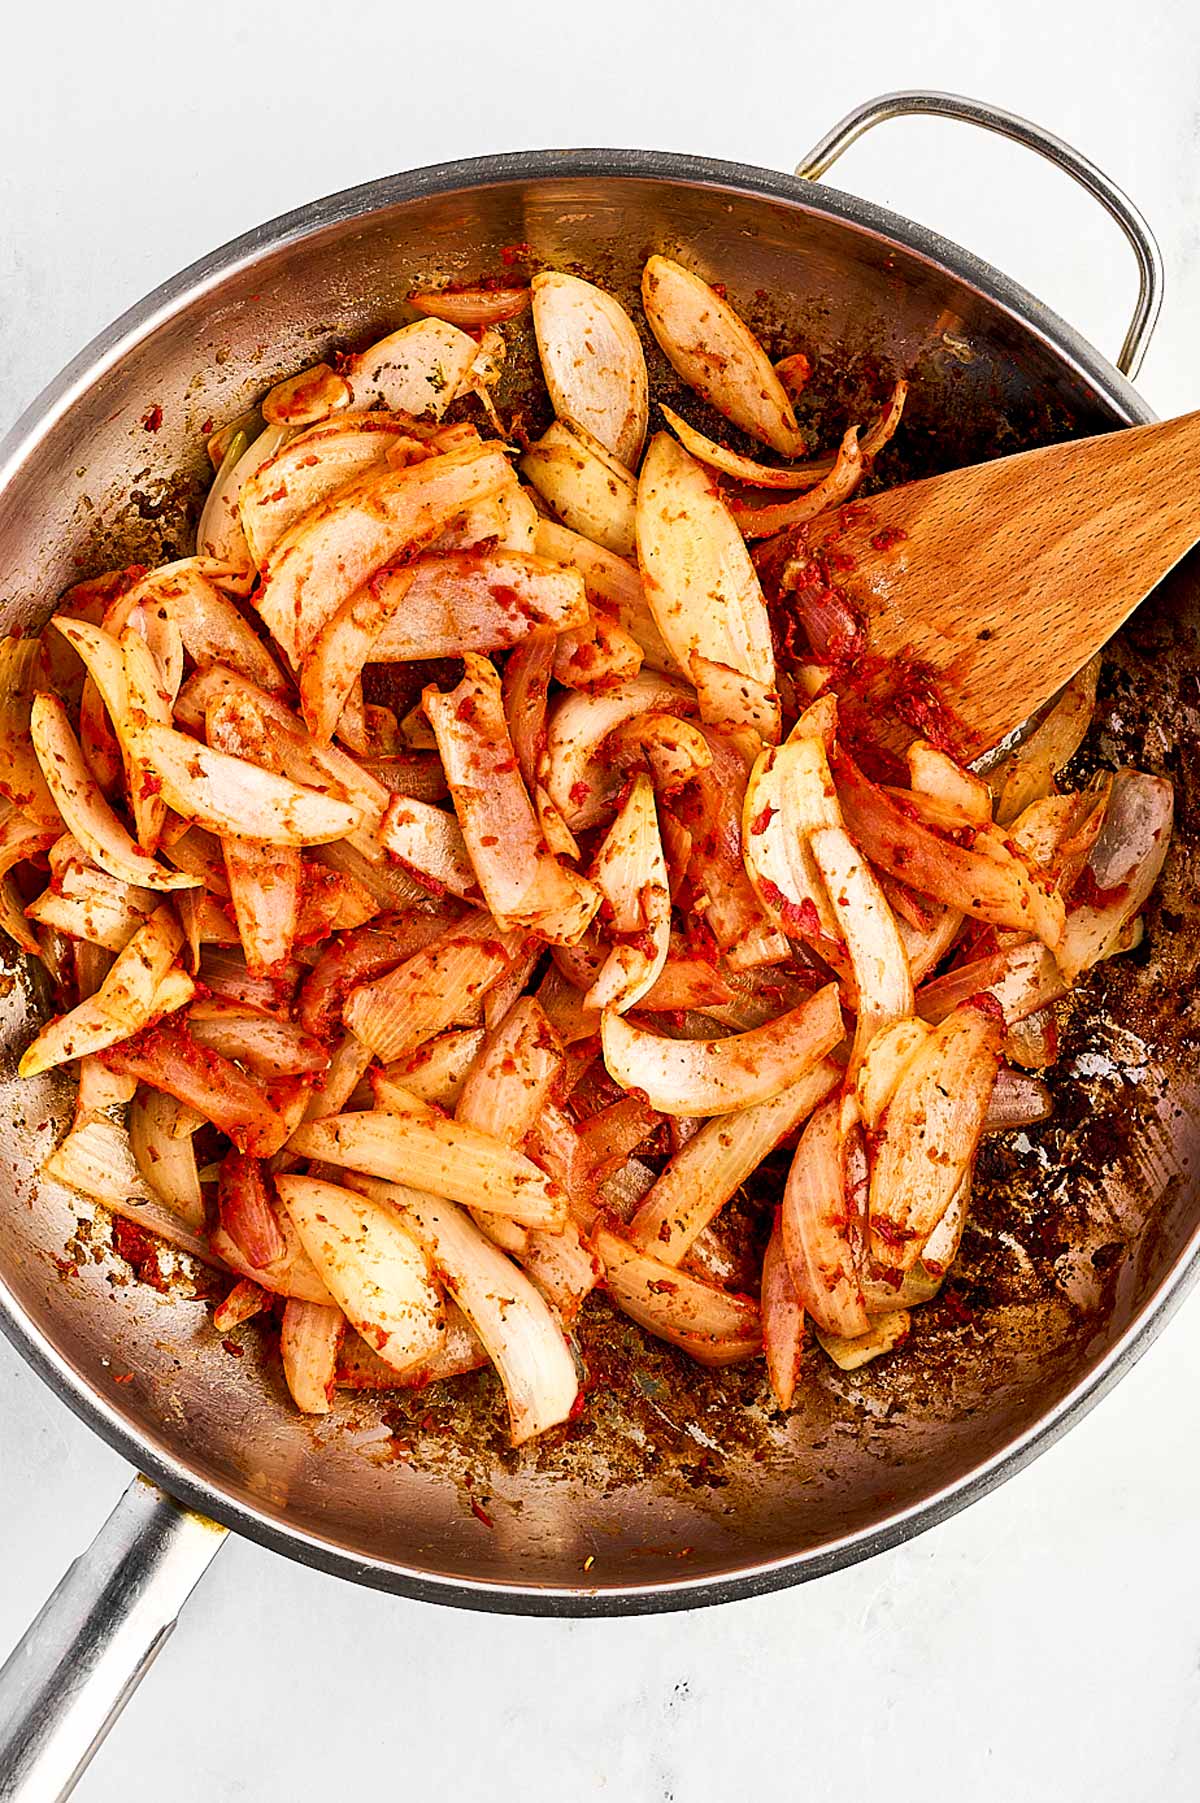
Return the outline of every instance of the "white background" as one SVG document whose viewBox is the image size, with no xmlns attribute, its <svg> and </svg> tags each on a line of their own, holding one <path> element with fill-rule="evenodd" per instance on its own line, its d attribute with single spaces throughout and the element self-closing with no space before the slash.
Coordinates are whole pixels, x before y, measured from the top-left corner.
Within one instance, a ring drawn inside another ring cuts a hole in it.
<svg viewBox="0 0 1200 1803">
<path fill-rule="evenodd" d="M 803 1589 L 694 1616 L 556 1624 L 461 1614 L 367 1593 L 238 1543 L 226 1549 L 77 1793 L 89 1803 L 124 1802 L 135 1784 L 171 1803 L 357 1794 L 693 1803 L 744 1796 L 1076 1803 L 1181 1803 L 1200 1794 L 1199 1299 L 1194 1299 L 1115 1394 L 1033 1468 L 953 1522 L 888 1556 Z M 786 169 L 835 118 L 868 94 L 910 84 L 961 90 L 1026 113 L 1080 146 L 1130 190 L 1160 233 L 1168 268 L 1168 303 L 1141 385 L 1160 412 L 1200 405 L 1200 20 L 1195 0 L 1048 0 L 970 7 L 895 0 L 721 0 L 429 5 L 200 0 L 143 7 L 63 0 L 7 14 L 0 128 L 0 427 L 93 332 L 158 281 L 224 239 L 307 199 L 405 166 L 517 146 L 622 145 L 688 150 Z M 1017 149 L 935 121 L 894 125 L 852 151 L 835 179 L 943 231 L 1015 274 L 1111 353 L 1121 339 L 1133 289 L 1130 257 L 1101 213 Z M 8 1646 L 117 1497 L 129 1474 L 0 1344 L 0 1651 Z"/>
</svg>

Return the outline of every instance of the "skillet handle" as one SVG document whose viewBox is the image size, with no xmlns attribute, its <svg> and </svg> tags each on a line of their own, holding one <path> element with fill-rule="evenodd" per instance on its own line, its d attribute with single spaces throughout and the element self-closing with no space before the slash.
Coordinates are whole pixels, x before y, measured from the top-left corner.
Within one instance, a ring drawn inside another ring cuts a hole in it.
<svg viewBox="0 0 1200 1803">
<path fill-rule="evenodd" d="M 177 1615 L 225 1539 L 226 1530 L 178 1503 L 141 1475 L 132 1482 L 86 1552 L 74 1561 L 0 1671 L 0 1797 L 7 1803 L 55 1803 L 69 1796 L 95 1751 L 174 1628 Z"/>
<path fill-rule="evenodd" d="M 920 90 L 902 90 L 875 97 L 851 111 L 818 141 L 798 165 L 794 174 L 803 179 L 818 180 L 852 144 L 874 126 L 895 118 L 916 115 L 945 117 L 973 125 L 1015 141 L 1059 167 L 1097 199 L 1122 230 L 1133 251 L 1138 266 L 1139 291 L 1132 319 L 1116 361 L 1117 368 L 1132 380 L 1140 367 L 1161 310 L 1163 286 L 1163 268 L 1160 248 L 1145 218 L 1125 193 L 1092 162 L 1055 135 L 1011 112 L 957 94 Z"/>
</svg>

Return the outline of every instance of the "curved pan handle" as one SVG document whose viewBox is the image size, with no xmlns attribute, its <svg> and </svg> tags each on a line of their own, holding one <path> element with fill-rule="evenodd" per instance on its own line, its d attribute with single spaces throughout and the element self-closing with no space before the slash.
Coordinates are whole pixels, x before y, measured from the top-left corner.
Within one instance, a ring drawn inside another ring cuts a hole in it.
<svg viewBox="0 0 1200 1803">
<path fill-rule="evenodd" d="M 136 1477 L 86 1552 L 74 1561 L 0 1671 L 0 1797 L 7 1803 L 54 1803 L 69 1796 L 95 1751 L 174 1628 L 178 1613 L 226 1538 L 226 1529 L 181 1506 L 148 1479 Z"/>
<path fill-rule="evenodd" d="M 1134 313 L 1115 364 L 1130 379 L 1137 375 L 1159 316 L 1163 289 L 1162 257 L 1155 236 L 1138 208 L 1097 166 L 1058 137 L 1014 113 L 952 93 L 905 89 L 876 97 L 855 108 L 819 140 L 797 166 L 795 174 L 802 179 L 817 180 L 858 139 L 879 123 L 906 116 L 931 115 L 968 123 L 1017 142 L 1062 169 L 1098 200 L 1120 227 L 1135 254 L 1139 274 L 1139 291 Z"/>
</svg>

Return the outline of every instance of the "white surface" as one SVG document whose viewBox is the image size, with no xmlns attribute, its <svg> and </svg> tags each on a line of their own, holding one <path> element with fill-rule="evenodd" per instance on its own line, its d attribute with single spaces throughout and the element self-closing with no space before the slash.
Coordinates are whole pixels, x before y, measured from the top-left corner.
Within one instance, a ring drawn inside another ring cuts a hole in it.
<svg viewBox="0 0 1200 1803">
<path fill-rule="evenodd" d="M 1034 1467 L 963 1516 L 895 1553 L 801 1590 L 698 1615 L 616 1622 L 549 1623 L 457 1614 L 360 1591 L 239 1543 L 228 1546 L 77 1794 L 89 1803 L 123 1802 L 135 1784 L 174 1803 L 354 1794 L 704 1803 L 747 1795 L 840 1800 L 874 1790 L 933 1803 L 1029 1800 L 1182 1803 L 1200 1792 L 1200 1468 L 1194 1410 L 1200 1382 L 1200 1299 L 1193 1299 L 1119 1391 Z M 1080 0 L 974 7 L 859 0 L 856 6 L 611 0 L 604 6 L 351 4 L 101 6 L 73 1 L 9 14 L 0 127 L 0 423 L 5 423 L 94 331 L 177 267 L 274 212 L 398 167 L 513 146 L 611 144 L 687 149 L 785 168 L 850 104 L 889 87 L 920 84 L 978 94 L 1032 116 L 1088 152 L 1134 195 L 1160 233 L 1168 265 L 1168 305 L 1141 386 L 1162 412 L 1200 405 L 1200 135 L 1197 122 L 1200 16 L 1192 0 L 1124 6 Z M 894 125 L 851 153 L 835 179 L 929 223 L 1009 269 L 1110 351 L 1121 339 L 1132 292 L 1131 260 L 1102 215 L 1015 149 L 944 124 Z M 11 1642 L 118 1495 L 128 1473 L 0 1344 L 0 1652 Z"/>
</svg>

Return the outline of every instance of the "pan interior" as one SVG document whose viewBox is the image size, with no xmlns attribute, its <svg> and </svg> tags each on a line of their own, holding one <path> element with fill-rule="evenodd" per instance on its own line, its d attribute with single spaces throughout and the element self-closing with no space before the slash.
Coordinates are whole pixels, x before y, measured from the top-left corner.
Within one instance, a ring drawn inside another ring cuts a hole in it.
<svg viewBox="0 0 1200 1803">
<path fill-rule="evenodd" d="M 1106 662 L 1096 726 L 1079 764 L 1129 762 L 1174 778 L 1178 836 L 1142 949 L 1091 974 L 1064 1015 L 1052 1121 L 986 1147 L 960 1264 L 939 1301 L 918 1313 L 912 1348 L 854 1375 L 839 1374 L 814 1347 L 797 1412 L 785 1420 L 770 1410 L 761 1366 L 707 1374 L 594 1303 L 584 1345 L 592 1378 L 585 1411 L 568 1429 L 516 1454 L 505 1448 L 499 1390 L 487 1376 L 417 1394 L 342 1398 L 332 1416 L 314 1423 L 290 1409 L 271 1339 L 250 1325 L 222 1344 L 185 1273 L 157 1292 L 111 1252 L 106 1217 L 35 1174 L 71 1111 L 68 1084 L 19 1084 L 15 1058 L 46 997 L 13 960 L 3 974 L 0 1146 L 5 1196 L 0 1266 L 12 1306 L 91 1419 L 204 1506 L 367 1581 L 597 1592 L 600 1596 L 746 1576 L 784 1559 L 812 1569 L 874 1541 L 881 1524 L 943 1497 L 1057 1411 L 1142 1318 L 1189 1249 L 1196 1228 L 1195 883 L 1198 594 L 1194 569 L 1184 566 L 1123 633 Z M 820 445 L 872 409 L 895 372 L 913 381 L 904 428 L 877 472 L 888 483 L 1122 423 L 1131 416 L 1040 336 L 968 282 L 813 196 L 807 203 L 707 182 L 562 172 L 425 194 L 396 183 L 369 218 L 316 208 L 306 230 L 235 260 L 93 374 L 15 468 L 0 516 L 0 593 L 4 631 L 40 623 L 68 583 L 111 566 L 187 554 L 205 480 L 204 431 L 236 414 L 281 375 L 396 326 L 413 287 L 543 263 L 594 276 L 634 305 L 644 256 L 665 250 L 722 282 L 776 349 L 806 349 L 816 369 L 803 412 Z M 526 379 L 528 342 L 516 332 L 510 382 Z"/>
</svg>

